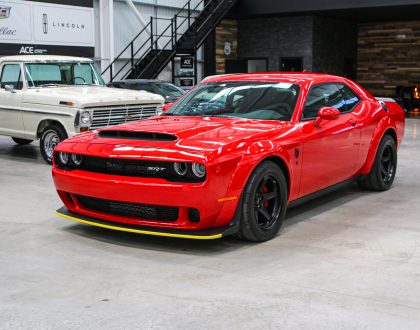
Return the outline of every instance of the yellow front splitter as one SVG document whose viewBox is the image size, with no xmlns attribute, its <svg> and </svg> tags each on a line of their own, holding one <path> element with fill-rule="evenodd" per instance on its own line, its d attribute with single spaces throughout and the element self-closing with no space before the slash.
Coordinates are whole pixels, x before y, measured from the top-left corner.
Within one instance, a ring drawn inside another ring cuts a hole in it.
<svg viewBox="0 0 420 330">
<path fill-rule="evenodd" d="M 111 222 L 93 218 L 70 211 L 64 206 L 55 212 L 55 213 L 60 216 L 67 219 L 81 223 L 93 226 L 114 230 L 147 235 L 168 237 L 189 239 L 208 240 L 218 239 L 230 234 L 231 234 L 232 226 L 226 227 L 209 229 L 207 230 L 193 231 L 177 230 L 159 229 L 147 227 L 141 227 L 133 225 Z"/>
</svg>

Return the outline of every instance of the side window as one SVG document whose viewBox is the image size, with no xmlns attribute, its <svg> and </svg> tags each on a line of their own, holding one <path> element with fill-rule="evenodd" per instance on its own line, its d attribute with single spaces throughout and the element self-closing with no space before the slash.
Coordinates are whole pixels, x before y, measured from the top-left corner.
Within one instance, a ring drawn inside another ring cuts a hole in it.
<svg viewBox="0 0 420 330">
<path fill-rule="evenodd" d="M 318 115 L 318 111 L 323 107 L 333 107 L 337 109 L 341 112 L 346 112 L 347 108 L 346 108 L 344 100 L 341 93 L 335 84 L 321 84 L 315 86 L 311 88 L 307 96 L 302 116 L 302 120 L 315 119 Z"/>
<path fill-rule="evenodd" d="M 13 86 L 14 89 L 21 90 L 23 87 L 20 65 L 18 64 L 5 64 L 2 71 L 1 75 L 0 84 L 1 88 L 5 88 L 5 85 L 8 85 Z"/>
<path fill-rule="evenodd" d="M 355 107 L 359 104 L 360 100 L 358 96 L 352 91 L 350 87 L 346 86 L 347 85 L 338 84 L 337 87 L 340 91 L 343 97 L 346 108 L 346 111 L 349 112 L 353 111 Z"/>
</svg>

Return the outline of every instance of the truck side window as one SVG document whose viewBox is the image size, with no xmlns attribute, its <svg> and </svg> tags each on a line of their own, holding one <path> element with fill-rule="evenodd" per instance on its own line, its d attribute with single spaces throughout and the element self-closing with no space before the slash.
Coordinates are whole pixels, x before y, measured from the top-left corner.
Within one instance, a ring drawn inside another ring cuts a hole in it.
<svg viewBox="0 0 420 330">
<path fill-rule="evenodd" d="M 23 84 L 20 66 L 19 64 L 5 64 L 2 71 L 1 76 L 0 83 L 0 87 L 4 89 L 6 85 L 14 86 L 12 87 L 17 90 L 21 90 L 23 88 Z"/>
</svg>

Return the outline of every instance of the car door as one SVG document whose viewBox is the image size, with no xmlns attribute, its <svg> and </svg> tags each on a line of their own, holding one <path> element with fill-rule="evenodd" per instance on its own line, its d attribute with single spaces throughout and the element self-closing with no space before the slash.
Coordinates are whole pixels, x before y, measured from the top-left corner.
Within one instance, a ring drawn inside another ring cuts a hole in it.
<svg viewBox="0 0 420 330">
<path fill-rule="evenodd" d="M 355 175 L 358 150 L 360 143 L 360 129 L 357 122 L 357 117 L 354 116 L 353 111 L 357 106 L 359 100 L 355 93 L 353 101 L 343 95 L 341 88 L 342 84 L 330 83 L 312 86 L 308 94 L 303 111 L 301 121 L 303 138 L 302 161 L 301 184 L 299 192 L 299 197 L 301 197 L 346 180 Z M 337 119 L 331 120 L 321 120 L 318 125 L 314 125 L 314 121 L 317 116 L 319 109 L 324 106 L 333 107 L 340 111 L 340 115 Z"/>
<path fill-rule="evenodd" d="M 0 79 L 0 134 L 16 137 L 24 137 L 24 129 L 21 110 L 23 93 L 22 95 L 23 84 L 23 80 L 21 66 L 19 63 L 4 63 L 0 69 L 1 70 Z"/>
</svg>

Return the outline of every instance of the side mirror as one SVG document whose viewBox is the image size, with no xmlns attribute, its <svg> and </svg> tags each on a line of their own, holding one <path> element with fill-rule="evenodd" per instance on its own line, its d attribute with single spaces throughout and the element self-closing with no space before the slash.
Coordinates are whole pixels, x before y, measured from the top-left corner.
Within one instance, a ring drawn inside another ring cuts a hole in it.
<svg viewBox="0 0 420 330">
<path fill-rule="evenodd" d="M 162 111 L 165 112 L 175 103 L 173 102 L 169 103 L 167 103 L 162 106 Z"/>
<path fill-rule="evenodd" d="M 13 85 L 5 85 L 4 87 L 6 92 L 7 91 L 12 93 L 16 93 L 16 90 L 15 90 Z"/>
<path fill-rule="evenodd" d="M 338 109 L 331 107 L 322 107 L 318 112 L 318 116 L 313 123 L 314 126 L 319 127 L 322 120 L 334 120 L 340 117 L 340 112 Z"/>
</svg>

